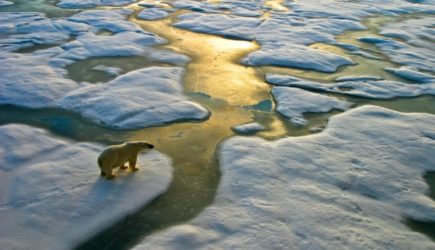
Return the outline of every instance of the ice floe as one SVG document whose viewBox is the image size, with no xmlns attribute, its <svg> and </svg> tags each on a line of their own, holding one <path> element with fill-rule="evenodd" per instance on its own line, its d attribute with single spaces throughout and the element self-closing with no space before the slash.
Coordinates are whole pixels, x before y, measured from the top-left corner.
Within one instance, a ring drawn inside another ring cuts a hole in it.
<svg viewBox="0 0 435 250">
<path fill-rule="evenodd" d="M 88 31 L 91 28 L 86 24 L 68 21 L 63 19 L 50 19 L 41 13 L 31 12 L 3 13 L 0 16 L 0 49 L 3 51 L 15 51 L 19 49 L 42 44 L 58 44 L 67 41 L 72 36 Z"/>
<path fill-rule="evenodd" d="M 73 0 L 62 0 L 57 3 L 58 8 L 59 7 L 64 8 L 71 8 L 75 9 L 82 8 L 91 8 L 99 6 L 121 6 L 136 2 L 136 0 L 79 0 L 81 1 Z"/>
<path fill-rule="evenodd" d="M 1 88 L 0 95 L 0 104 L 9 104 L 31 108 L 53 107 L 55 101 L 65 95 L 65 94 L 82 86 L 82 85 L 69 79 L 64 78 L 66 70 L 59 68 L 55 68 L 48 65 L 50 58 L 46 56 L 28 56 L 17 54 L 3 54 L 4 58 L 0 58 L 0 84 Z"/>
<path fill-rule="evenodd" d="M 261 131 L 266 129 L 266 127 L 261 124 L 257 122 L 251 122 L 253 123 L 248 123 L 234 126 L 233 128 L 232 126 L 233 131 L 234 131 L 241 134 L 253 134 L 259 131 Z"/>
<path fill-rule="evenodd" d="M 435 80 L 424 84 L 409 84 L 401 82 L 388 80 L 379 80 L 365 79 L 361 80 L 351 79 L 344 81 L 329 83 L 323 83 L 306 80 L 297 77 L 271 74 L 267 74 L 266 79 L 268 83 L 280 86 L 287 86 L 320 91 L 371 98 L 375 98 L 386 99 L 396 97 L 412 97 L 427 94 L 435 95 Z"/>
<path fill-rule="evenodd" d="M 431 75 L 424 73 L 418 71 L 410 67 L 403 66 L 399 68 L 385 68 L 386 71 L 391 72 L 398 76 L 403 78 L 409 80 L 422 83 L 431 81 L 435 81 L 435 77 Z"/>
<path fill-rule="evenodd" d="M 149 202 L 161 193 L 165 192 L 172 180 L 172 168 L 170 159 L 155 150 L 139 155 L 138 163 L 140 170 L 134 173 L 118 170 L 116 179 L 108 180 L 100 177 L 100 171 L 97 165 L 97 158 L 103 147 L 99 145 L 88 143 L 76 143 L 53 137 L 43 130 L 23 125 L 10 124 L 0 127 L 0 191 L 0 249 L 71 249 L 90 237 L 100 232 L 115 222 L 124 218 Z"/>
<path fill-rule="evenodd" d="M 413 45 L 390 38 L 378 37 L 373 37 L 363 37 L 359 38 L 360 41 L 368 43 L 373 43 L 382 50 L 382 52 L 389 56 L 392 61 L 404 65 L 414 67 L 414 68 L 426 71 L 435 72 L 435 62 L 433 49 L 429 48 L 413 46 Z"/>
<path fill-rule="evenodd" d="M 271 45 L 271 48 L 267 45 L 263 46 L 261 50 L 250 53 L 247 57 L 243 58 L 242 62 L 247 65 L 257 66 L 262 65 L 267 65 L 282 66 L 306 69 L 314 70 L 324 72 L 335 72 L 340 66 L 353 64 L 352 60 L 345 57 L 324 51 L 313 49 L 305 46 L 293 45 L 284 45 L 279 48 Z"/>
<path fill-rule="evenodd" d="M 346 110 L 350 108 L 352 104 L 346 101 L 341 100 L 321 94 L 313 93 L 302 89 L 287 87 L 274 87 L 271 92 L 277 104 L 276 111 L 289 119 L 289 121 L 296 125 L 305 125 L 309 122 L 303 117 L 303 113 L 313 112 L 311 113 L 327 112 L 333 109 Z"/>
<path fill-rule="evenodd" d="M 188 100 L 183 94 L 180 82 L 185 71 L 181 68 L 173 67 L 149 67 L 124 74 L 105 84 L 90 85 L 76 90 L 69 93 L 57 101 L 56 105 L 68 110 L 72 110 L 92 119 L 105 124 L 107 127 L 126 129 L 134 129 L 167 123 L 182 120 L 199 120 L 206 119 L 209 115 L 209 111 L 199 105 Z"/>
<path fill-rule="evenodd" d="M 120 68 L 114 67 L 110 67 L 102 65 L 98 65 L 92 68 L 92 69 L 96 71 L 99 71 L 104 72 L 110 75 L 114 76 L 118 76 L 122 71 L 122 69 Z"/>
<path fill-rule="evenodd" d="M 41 108 L 50 107 L 71 110 L 102 123 L 109 127 L 123 129 L 130 129 L 156 125 L 179 120 L 200 120 L 208 117 L 209 111 L 199 105 L 189 101 L 183 95 L 181 82 L 183 74 L 183 69 L 174 67 L 150 67 L 131 72 L 121 76 L 107 83 L 94 85 L 86 83 L 80 83 L 64 78 L 66 70 L 48 65 L 50 58 L 46 56 L 11 54 L 4 58 L 0 58 L 0 84 L 3 88 L 0 92 L 0 104 L 9 104 L 31 108 Z"/>
<path fill-rule="evenodd" d="M 14 3 L 10 1 L 0 0 L 0 7 L 5 6 L 9 6 L 14 4 Z"/>
<path fill-rule="evenodd" d="M 225 141 L 219 150 L 220 163 L 222 175 L 214 203 L 191 221 L 159 232 L 147 238 L 133 249 L 205 249 L 209 248 L 278 249 L 429 249 L 435 248 L 435 243 L 425 235 L 412 231 L 403 223 L 404 217 L 426 220 L 435 219 L 435 202 L 426 195 L 428 187 L 422 177 L 424 171 L 435 171 L 435 159 L 433 155 L 435 144 L 435 116 L 426 114 L 404 114 L 373 106 L 363 106 L 333 117 L 324 131 L 315 135 L 282 139 L 273 142 L 251 137 L 234 137 Z"/>
<path fill-rule="evenodd" d="M 138 18 L 146 20 L 156 20 L 164 18 L 170 15 L 169 14 L 167 11 L 161 9 L 155 8 L 148 8 L 150 9 L 145 9 L 140 12 L 137 16 Z"/>
<path fill-rule="evenodd" d="M 177 27 L 192 30 L 198 32 L 208 33 L 248 40 L 255 40 L 259 42 L 261 46 L 260 50 L 255 51 L 246 56 L 242 61 L 244 64 L 256 66 L 261 65 L 269 65 L 293 67 L 316 70 L 326 72 L 333 72 L 339 67 L 345 65 L 354 64 L 351 59 L 328 52 L 311 48 L 304 46 L 318 41 L 329 42 L 334 42 L 334 37 L 330 34 L 338 33 L 346 29 L 362 29 L 363 27 L 358 23 L 345 20 L 329 22 L 329 25 L 316 24 L 314 21 L 305 23 L 294 21 L 279 20 L 275 19 L 261 21 L 260 19 L 216 14 L 189 13 L 179 16 L 180 21 L 174 24 Z"/>
</svg>

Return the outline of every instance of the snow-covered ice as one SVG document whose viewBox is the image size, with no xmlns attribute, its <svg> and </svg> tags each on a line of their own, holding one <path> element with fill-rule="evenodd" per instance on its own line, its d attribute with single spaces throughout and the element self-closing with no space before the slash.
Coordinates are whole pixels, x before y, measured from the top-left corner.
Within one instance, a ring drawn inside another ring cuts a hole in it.
<svg viewBox="0 0 435 250">
<path fill-rule="evenodd" d="M 287 87 L 273 87 L 271 92 L 277 104 L 276 111 L 288 118 L 290 122 L 296 125 L 305 125 L 309 122 L 303 117 L 304 113 L 312 112 L 315 113 L 331 111 L 333 109 L 346 110 L 350 108 L 352 104 L 346 101 L 341 100 L 321 94 L 313 93 L 302 89 Z"/>
<path fill-rule="evenodd" d="M 54 102 L 67 93 L 80 87 L 82 85 L 64 77 L 66 70 L 59 68 L 53 68 L 48 65 L 50 58 L 46 56 L 28 56 L 17 54 L 3 54 L 4 58 L 0 58 L 0 84 L 1 88 L 0 95 L 0 104 L 11 104 L 19 106 L 23 106 L 29 108 L 40 108 L 54 106 Z"/>
<path fill-rule="evenodd" d="M 0 37 L 3 51 L 0 55 L 0 83 L 2 87 L 0 94 L 0 104 L 9 104 L 31 108 L 43 108 L 47 107 L 60 108 L 76 111 L 109 127 L 123 129 L 134 129 L 182 120 L 197 120 L 207 118 L 209 114 L 207 110 L 183 97 L 181 84 L 183 72 L 180 68 L 150 68 L 123 76 L 107 84 L 95 85 L 80 83 L 67 79 L 65 67 L 77 61 L 96 57 L 143 56 L 152 61 L 182 66 L 189 61 L 188 57 L 178 53 L 150 47 L 167 42 L 155 34 L 144 31 L 137 25 L 128 21 L 127 16 L 132 13 L 131 10 L 120 9 L 118 10 L 89 10 L 78 13 L 66 19 L 50 19 L 39 13 L 8 13 L 0 17 L 0 32 L 6 35 Z M 26 54 L 11 53 L 5 52 L 39 44 L 51 44 L 60 42 L 60 45 Z M 119 74 L 119 70 L 101 65 L 98 69 L 115 75 Z M 113 33 L 110 37 L 97 35 L 100 30 L 108 30 Z M 73 41 L 65 42 L 72 36 L 76 37 Z M 123 79 L 134 82 L 125 83 Z M 100 92 L 93 96 L 89 93 Z M 126 106 L 114 107 L 121 104 Z M 42 40 L 35 37 L 42 37 Z"/>
<path fill-rule="evenodd" d="M 136 2 L 136 0 L 79 0 L 81 1 L 73 0 L 62 0 L 57 3 L 57 7 L 58 6 L 62 8 L 74 8 L 72 9 L 81 8 L 91 8 L 99 6 L 121 6 Z"/>
<path fill-rule="evenodd" d="M 364 42 L 373 43 L 382 50 L 382 52 L 389 56 L 389 57 L 393 62 L 404 65 L 413 67 L 420 70 L 429 71 L 435 74 L 435 61 L 434 56 L 435 54 L 432 48 L 419 47 L 411 45 L 407 43 L 398 41 L 391 38 L 369 37 L 361 37 L 360 40 Z"/>
<path fill-rule="evenodd" d="M 435 77 L 426 73 L 420 72 L 410 67 L 403 66 L 399 68 L 385 68 L 386 71 L 394 73 L 396 75 L 405 79 L 417 82 L 422 83 L 433 81 L 435 81 Z"/>
<path fill-rule="evenodd" d="M 184 69 L 175 67 L 149 67 L 124 74 L 105 84 L 90 85 L 71 92 L 56 102 L 57 105 L 65 109 L 78 112 L 87 117 L 105 124 L 106 126 L 114 128 L 130 129 L 134 129 L 188 119 L 200 120 L 205 119 L 209 116 L 209 111 L 199 105 L 188 100 L 183 96 L 182 87 L 180 83 L 184 74 Z"/>
<path fill-rule="evenodd" d="M 166 191 L 172 179 L 172 168 L 170 159 L 155 150 L 139 155 L 138 163 L 140 170 L 134 173 L 118 170 L 116 179 L 108 180 L 99 176 L 100 172 L 97 163 L 97 158 L 103 147 L 99 145 L 88 143 L 76 143 L 53 137 L 44 130 L 22 125 L 11 124 L 0 127 L 0 206 L 0 249 L 70 249 L 80 243 L 105 229 L 116 221 L 124 218 L 149 202 L 158 195 Z"/>
<path fill-rule="evenodd" d="M 353 79 L 349 77 L 344 81 L 342 80 L 338 82 L 328 83 L 323 83 L 306 80 L 291 76 L 271 74 L 267 74 L 266 79 L 268 83 L 280 86 L 287 86 L 320 91 L 371 98 L 387 99 L 395 97 L 413 97 L 426 94 L 435 95 L 435 80 L 424 84 L 409 84 L 401 82 L 388 80 L 365 79 L 361 80 L 357 78 Z"/>
<path fill-rule="evenodd" d="M 122 69 L 120 68 L 114 67 L 110 67 L 102 65 L 98 65 L 94 67 L 93 66 L 92 70 L 104 72 L 110 75 L 114 76 L 118 76 L 122 71 Z"/>
<path fill-rule="evenodd" d="M 435 171 L 435 159 L 433 155 L 435 147 L 435 116 L 427 114 L 405 114 L 373 106 L 363 106 L 333 117 L 324 131 L 318 134 L 301 137 L 293 137 L 272 141 L 249 137 L 234 137 L 225 141 L 219 151 L 222 175 L 214 203 L 190 222 L 161 231 L 146 239 L 134 249 L 206 249 L 210 248 L 235 249 L 239 248 L 248 249 L 434 249 L 435 245 L 427 236 L 410 230 L 403 222 L 403 216 L 423 220 L 429 220 L 435 218 L 435 202 L 426 195 L 428 187 L 422 177 L 424 171 Z"/>
<path fill-rule="evenodd" d="M 47 66 L 50 57 L 33 55 L 27 56 L 16 54 L 9 54 L 5 59 L 0 59 L 0 84 L 2 88 L 0 92 L 0 104 L 9 104 L 31 108 L 40 108 L 49 107 L 66 109 L 77 112 L 96 121 L 103 123 L 109 127 L 121 129 L 136 129 L 175 121 L 192 119 L 196 120 L 207 119 L 209 111 L 197 104 L 189 101 L 183 95 L 181 81 L 184 73 L 183 69 L 175 67 L 150 67 L 127 73 L 107 83 L 92 84 L 80 83 L 64 78 L 65 69 Z"/>
<path fill-rule="evenodd" d="M 167 11 L 157 8 L 148 8 L 150 9 L 145 9 L 140 12 L 137 16 L 138 18 L 146 20 L 156 20 L 164 18 L 170 15 L 169 14 Z"/>
<path fill-rule="evenodd" d="M 260 49 L 249 54 L 241 62 L 251 66 L 267 65 L 284 66 L 315 70 L 326 72 L 335 72 L 339 66 L 354 64 L 352 60 L 348 58 L 328 52 L 311 48 L 305 46 L 317 42 L 334 42 L 334 38 L 333 34 L 337 34 L 347 29 L 364 29 L 362 25 L 356 22 L 345 20 L 332 20 L 326 23 L 319 23 L 315 20 L 302 22 L 295 20 L 286 20 L 272 19 L 263 21 L 257 18 L 240 17 L 220 14 L 188 13 L 179 16 L 179 21 L 174 26 L 199 32 L 214 34 L 241 39 L 250 40 L 254 39 L 260 43 L 261 47 Z"/>
<path fill-rule="evenodd" d="M 29 12 L 17 12 L 9 13 L 2 12 L 0 16 L 0 49 L 3 51 L 14 51 L 19 49 L 41 44 L 58 44 L 66 41 L 73 35 L 77 35 L 89 31 L 90 27 L 86 24 L 74 22 L 62 19 L 48 19 L 43 13 Z"/>
<path fill-rule="evenodd" d="M 2 0 L 0 0 L 0 7 L 5 6 L 13 5 L 14 3 L 10 1 Z"/>
<path fill-rule="evenodd" d="M 252 123 L 248 123 L 234 126 L 231 128 L 236 132 L 242 134 L 252 134 L 266 129 L 266 127 L 261 124 L 257 122 L 250 122 Z"/>
</svg>

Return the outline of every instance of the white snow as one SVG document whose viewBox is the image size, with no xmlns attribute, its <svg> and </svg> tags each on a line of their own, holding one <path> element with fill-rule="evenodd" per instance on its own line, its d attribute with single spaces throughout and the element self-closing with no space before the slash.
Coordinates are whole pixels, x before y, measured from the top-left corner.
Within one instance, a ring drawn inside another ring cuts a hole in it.
<svg viewBox="0 0 435 250">
<path fill-rule="evenodd" d="M 55 101 L 67 93 L 82 86 L 82 85 L 75 82 L 69 79 L 64 78 L 66 71 L 60 68 L 53 68 L 48 65 L 49 57 L 45 56 L 25 56 L 18 54 L 3 54 L 4 58 L 0 58 L 0 84 L 1 88 L 0 95 L 0 104 L 11 104 L 31 108 L 53 107 Z"/>
<path fill-rule="evenodd" d="M 145 9 L 140 12 L 137 16 L 138 18 L 146 20 L 156 20 L 164 18 L 170 15 L 169 14 L 167 11 L 161 9 L 155 8 L 148 8 L 150 9 Z"/>
<path fill-rule="evenodd" d="M 435 80 L 424 84 L 407 84 L 402 82 L 386 80 L 373 80 L 369 79 L 357 80 L 351 78 L 347 81 L 343 81 L 330 83 L 323 83 L 306 80 L 291 76 L 278 75 L 272 74 L 266 74 L 266 80 L 268 83 L 280 86 L 287 86 L 326 92 L 357 96 L 369 98 L 389 99 L 395 97 L 412 97 L 427 94 L 435 95 Z"/>
<path fill-rule="evenodd" d="M 141 169 L 137 172 L 123 171 L 118 171 L 115 180 L 107 180 L 99 176 L 100 171 L 97 165 L 97 158 L 103 147 L 99 145 L 88 143 L 76 143 L 53 137 L 43 130 L 23 125 L 10 124 L 0 127 L 0 207 L 0 249 L 71 249 L 80 243 L 105 229 L 116 221 L 124 218 L 149 202 L 158 195 L 166 191 L 172 179 L 172 170 L 171 161 L 164 155 L 154 150 L 139 156 L 138 163 Z"/>
<path fill-rule="evenodd" d="M 67 41 L 71 35 L 77 35 L 81 33 L 86 32 L 91 28 L 87 25 L 82 23 L 72 22 L 61 19 L 48 19 L 43 13 L 29 12 L 19 12 L 7 13 L 3 12 L 0 16 L 0 49 L 3 51 L 14 51 L 18 49 L 40 44 L 57 44 Z"/>
<path fill-rule="evenodd" d="M 15 4 L 13 2 L 4 0 L 0 0 L 0 7 L 5 6 L 9 6 Z"/>
<path fill-rule="evenodd" d="M 250 123 L 249 123 L 233 126 L 232 129 L 234 131 L 241 134 L 252 134 L 266 129 L 266 127 L 261 124 L 257 122 L 252 122 Z"/>
<path fill-rule="evenodd" d="M 346 81 L 360 81 L 377 80 L 382 80 L 383 78 L 377 76 L 363 75 L 360 75 L 356 76 L 342 76 L 335 79 L 335 81 L 339 82 Z"/>
<path fill-rule="evenodd" d="M 91 8 L 99 6 L 121 6 L 136 2 L 136 0 L 79 0 L 81 1 L 75 0 L 61 0 L 57 5 L 58 7 L 65 8 L 70 8 L 74 9 L 79 8 Z"/>
<path fill-rule="evenodd" d="M 435 39 L 435 33 L 433 29 L 435 25 L 435 19 L 431 16 L 423 16 L 416 19 L 406 19 L 402 21 L 390 23 L 382 27 L 381 26 L 380 34 L 384 36 L 395 38 L 399 38 L 414 46 L 428 48 L 428 49 L 433 48 L 433 42 Z"/>
<path fill-rule="evenodd" d="M 269 65 L 290 67 L 314 70 L 324 72 L 335 72 L 340 66 L 353 64 L 353 61 L 345 57 L 328 52 L 314 49 L 305 46 L 295 45 L 283 45 L 278 48 L 266 45 L 267 46 L 262 46 L 262 49 L 251 53 L 241 61 L 245 64 L 254 66 Z"/>
<path fill-rule="evenodd" d="M 435 81 L 435 77 L 431 75 L 417 71 L 417 70 L 410 67 L 403 66 L 399 68 L 385 68 L 386 71 L 394 73 L 396 75 L 405 79 L 421 83 L 423 83 L 431 81 Z"/>
<path fill-rule="evenodd" d="M 114 67 L 110 67 L 102 65 L 98 65 L 92 68 L 92 69 L 96 71 L 99 71 L 104 72 L 110 75 L 114 76 L 118 76 L 122 71 L 122 69 L 120 68 Z"/>
<path fill-rule="evenodd" d="M 245 64 L 254 66 L 263 65 L 270 65 L 292 67 L 315 70 L 325 72 L 335 72 L 339 66 L 354 64 L 351 59 L 328 52 L 315 49 L 305 46 L 317 42 L 334 42 L 334 34 L 337 34 L 347 29 L 364 29 L 362 25 L 356 22 L 345 20 L 331 20 L 328 22 L 319 22 L 319 20 L 288 20 L 270 19 L 262 21 L 261 19 L 234 16 L 219 14 L 188 13 L 179 16 L 179 21 L 174 26 L 199 32 L 215 34 L 239 39 L 252 40 L 254 39 L 260 43 L 261 47 L 260 49 L 249 54 L 241 61 Z"/>
<path fill-rule="evenodd" d="M 197 120 L 206 119 L 209 115 L 209 111 L 197 104 L 189 101 L 183 95 L 181 82 L 184 71 L 180 68 L 174 67 L 150 67 L 127 73 L 107 83 L 94 84 L 80 83 L 64 78 L 66 71 L 61 68 L 54 67 L 47 65 L 51 58 L 41 55 L 2 54 L 6 58 L 0 58 L 0 83 L 2 87 L 0 93 L 0 104 L 9 104 L 31 108 L 40 108 L 49 107 L 60 108 L 74 111 L 103 124 L 109 127 L 123 129 L 134 129 L 163 124 L 164 123 L 182 120 Z"/>
<path fill-rule="evenodd" d="M 327 96 L 322 94 L 312 93 L 308 91 L 296 88 L 284 87 L 273 87 L 271 92 L 277 104 L 276 111 L 289 119 L 290 122 L 296 125 L 305 125 L 309 122 L 303 117 L 303 113 L 311 112 L 312 113 L 327 112 L 333 109 L 346 110 L 351 107 L 352 103 Z"/>
<path fill-rule="evenodd" d="M 182 66 L 189 61 L 188 57 L 169 50 L 158 49 L 150 47 L 167 42 L 155 34 L 144 31 L 137 25 L 128 21 L 127 17 L 133 11 L 122 9 L 116 10 L 91 10 L 78 13 L 68 18 L 49 19 L 40 13 L 7 13 L 0 18 L 0 32 L 6 36 L 0 36 L 2 47 L 0 55 L 0 83 L 2 87 L 0 94 L 0 104 L 9 104 L 31 108 L 43 108 L 48 107 L 68 109 L 79 113 L 113 128 L 128 129 L 139 128 L 182 120 L 197 120 L 207 118 L 209 114 L 207 110 L 183 97 L 181 86 L 182 69 L 176 68 L 151 68 L 120 77 L 120 79 L 103 85 L 88 86 L 88 83 L 78 83 L 66 78 L 65 67 L 75 62 L 93 57 L 142 56 L 157 63 L 167 63 Z M 61 45 L 25 54 L 6 53 L 20 48 L 47 43 L 59 43 Z M 95 68 L 115 75 L 119 74 L 119 69 L 99 67 Z M 108 30 L 114 34 L 110 36 L 98 36 L 100 30 Z M 131 80 L 131 84 L 125 82 L 121 84 L 122 79 Z M 75 36 L 74 40 L 65 43 L 71 36 Z M 89 93 L 100 92 L 93 96 Z"/>
<path fill-rule="evenodd" d="M 325 130 L 318 134 L 301 137 L 290 137 L 273 142 L 251 137 L 234 137 L 225 141 L 219 151 L 222 176 L 214 203 L 191 221 L 159 232 L 146 238 L 134 249 L 405 249 L 434 249 L 435 244 L 431 239 L 406 227 L 403 223 L 404 216 L 424 220 L 433 220 L 435 216 L 435 202 L 424 194 L 429 190 L 422 177 L 424 171 L 435 171 L 435 159 L 433 155 L 435 147 L 435 116 L 426 114 L 404 114 L 373 106 L 363 106 L 333 117 Z"/>
<path fill-rule="evenodd" d="M 209 115 L 209 111 L 197 104 L 189 101 L 183 94 L 180 82 L 182 79 L 184 72 L 182 68 L 172 67 L 150 67 L 127 73 L 105 84 L 90 85 L 71 92 L 57 101 L 57 105 L 65 109 L 78 112 L 87 117 L 104 124 L 108 127 L 126 129 L 134 129 L 167 123 L 176 121 L 189 119 L 198 120 L 206 119 Z"/>
<path fill-rule="evenodd" d="M 372 43 L 374 44 L 382 50 L 382 52 L 389 56 L 392 61 L 403 65 L 410 66 L 414 68 L 435 73 L 435 58 L 434 60 L 435 54 L 432 47 L 427 47 L 415 46 L 411 44 L 404 42 L 398 41 L 391 38 L 373 37 L 362 37 L 358 39 L 363 42 Z"/>
</svg>

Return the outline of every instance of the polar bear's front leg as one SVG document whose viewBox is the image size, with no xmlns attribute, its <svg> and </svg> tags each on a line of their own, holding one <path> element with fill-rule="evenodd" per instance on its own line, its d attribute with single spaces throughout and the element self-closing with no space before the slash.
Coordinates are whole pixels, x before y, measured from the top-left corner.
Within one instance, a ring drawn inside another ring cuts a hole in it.
<svg viewBox="0 0 435 250">
<path fill-rule="evenodd" d="M 109 180 L 114 178 L 117 176 L 113 174 L 113 168 L 109 169 L 111 170 L 108 170 L 106 174 L 107 174 L 107 179 L 109 179 Z"/>
<path fill-rule="evenodd" d="M 132 171 L 136 171 L 140 168 L 136 168 L 137 156 L 136 154 L 136 156 L 131 158 L 129 161 L 129 166 Z"/>
</svg>

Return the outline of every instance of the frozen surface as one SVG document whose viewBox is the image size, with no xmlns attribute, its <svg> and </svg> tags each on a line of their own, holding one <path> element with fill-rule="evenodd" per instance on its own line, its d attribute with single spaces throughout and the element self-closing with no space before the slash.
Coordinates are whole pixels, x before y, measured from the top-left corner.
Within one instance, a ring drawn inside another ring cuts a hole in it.
<svg viewBox="0 0 435 250">
<path fill-rule="evenodd" d="M 421 70 L 428 71 L 435 73 L 435 54 L 434 50 L 430 48 L 420 47 L 414 46 L 407 43 L 398 41 L 391 38 L 369 37 L 361 37 L 360 40 L 364 42 L 371 43 L 375 44 L 378 47 L 394 62 Z"/>
<path fill-rule="evenodd" d="M 277 103 L 276 111 L 289 119 L 294 125 L 305 125 L 309 122 L 303 118 L 303 113 L 312 112 L 312 113 L 327 112 L 333 109 L 346 110 L 350 108 L 352 104 L 346 101 L 338 100 L 338 99 L 321 94 L 313 93 L 302 89 L 286 87 L 274 87 L 271 92 Z"/>
<path fill-rule="evenodd" d="M 127 17 L 133 11 L 124 9 L 116 10 L 89 10 L 78 13 L 66 19 L 62 18 L 51 19 L 40 13 L 8 13 L 0 15 L 0 71 L 1 79 L 0 104 L 9 104 L 31 108 L 43 108 L 48 107 L 61 108 L 77 112 L 113 128 L 128 129 L 139 128 L 182 120 L 196 120 L 208 118 L 209 111 L 188 100 L 183 96 L 181 85 L 183 71 L 179 68 L 152 68 L 120 77 L 110 83 L 97 85 L 76 82 L 67 78 L 65 67 L 79 61 L 90 58 L 104 57 L 131 56 L 142 56 L 157 63 L 166 63 L 182 66 L 189 61 L 189 57 L 167 50 L 156 49 L 151 47 L 167 41 L 154 34 L 144 31 L 137 25 L 128 21 Z M 8 52 L 40 44 L 54 44 L 53 47 L 39 49 L 31 53 L 21 54 Z M 102 65 L 93 69 L 119 75 L 119 69 Z M 99 35 L 99 31 L 110 31 L 111 36 Z"/>
<path fill-rule="evenodd" d="M 308 20 L 300 21 L 273 19 L 263 20 L 256 18 L 241 17 L 219 14 L 188 13 L 179 16 L 179 21 L 174 25 L 177 27 L 192 30 L 198 32 L 208 33 L 248 40 L 254 39 L 260 43 L 261 47 L 260 49 L 247 55 L 242 61 L 244 64 L 257 66 L 260 65 L 271 65 L 292 67 L 315 70 L 325 72 L 333 72 L 339 67 L 345 65 L 353 64 L 353 61 L 345 57 L 328 52 L 315 49 L 305 46 L 317 42 L 334 42 L 334 34 L 337 34 L 347 29 L 364 29 L 358 22 L 343 20 L 332 20 L 319 24 L 319 20 Z"/>
<path fill-rule="evenodd" d="M 365 17 L 373 15 L 395 15 L 419 12 L 424 13 L 435 13 L 435 7 L 433 1 L 419 1 L 415 4 L 411 1 L 385 1 L 375 4 L 371 1 L 346 2 L 338 1 L 319 2 L 314 0 L 308 1 L 296 1 L 283 3 L 292 11 L 284 12 L 273 12 L 266 18 L 258 18 L 259 14 L 269 9 L 258 1 L 248 1 L 240 2 L 222 1 L 217 4 L 208 4 L 204 2 L 190 1 L 175 1 L 174 7 L 195 10 L 197 13 L 189 13 L 181 15 L 175 26 L 181 28 L 192 30 L 198 32 L 214 34 L 245 40 L 255 40 L 261 45 L 260 49 L 247 55 L 242 62 L 248 65 L 272 65 L 303 68 L 325 72 L 335 72 L 338 67 L 354 63 L 350 59 L 327 52 L 310 48 L 306 46 L 318 42 L 336 44 L 334 36 L 348 30 L 361 30 L 365 28 L 360 22 Z M 422 48 L 409 46 L 392 40 L 391 46 L 382 48 L 387 54 L 394 53 L 394 49 L 398 46 L 402 46 L 398 55 L 394 55 L 393 60 L 399 63 L 418 65 L 423 69 L 428 70 L 432 65 L 422 66 L 425 59 L 432 61 L 430 54 L 426 55 Z M 422 33 L 429 31 L 434 19 L 429 17 L 411 24 L 415 26 L 424 24 L 426 28 L 420 28 L 418 34 L 413 38 L 426 39 L 426 44 L 431 40 L 433 35 L 420 38 Z M 376 56 L 360 50 L 356 50 L 349 53 L 357 54 L 374 59 L 381 59 Z M 413 55 L 407 54 L 407 49 L 412 49 L 417 54 Z M 221 13 L 225 11 L 235 14 Z"/>
<path fill-rule="evenodd" d="M 435 159 L 433 155 L 435 147 L 435 116 L 426 114 L 404 114 L 373 106 L 364 106 L 333 117 L 324 131 L 316 135 L 288 138 L 271 142 L 259 138 L 235 137 L 225 141 L 219 151 L 222 176 L 214 203 L 189 223 L 176 226 L 146 238 L 136 249 L 206 249 L 210 248 L 229 249 L 434 249 L 435 245 L 428 237 L 412 231 L 403 224 L 403 216 L 427 220 L 435 219 L 435 202 L 425 195 L 429 189 L 422 177 L 424 171 L 435 171 Z"/>
<path fill-rule="evenodd" d="M 135 0 L 79 0 L 81 1 L 75 0 L 62 0 L 56 5 L 62 8 L 91 8 L 99 6 L 119 6 L 126 5 L 137 1 Z"/>
<path fill-rule="evenodd" d="M 374 80 L 370 79 L 366 80 L 358 80 L 350 78 L 349 80 L 330 83 L 321 83 L 302 79 L 297 77 L 271 74 L 267 74 L 266 79 L 268 83 L 280 86 L 298 87 L 298 88 L 335 93 L 371 98 L 386 99 L 396 97 L 412 97 L 427 94 L 435 95 L 435 80 L 424 84 L 409 84 L 397 81 L 383 80 Z"/>
<path fill-rule="evenodd" d="M 77 35 L 89 31 L 90 27 L 86 24 L 74 22 L 62 19 L 48 19 L 43 13 L 29 12 L 18 12 L 14 13 L 2 12 L 0 16 L 0 47 L 1 51 L 13 51 L 35 45 L 46 44 L 58 44 L 67 41 L 71 35 Z"/>
<path fill-rule="evenodd" d="M 431 75 L 424 73 L 418 71 L 410 67 L 407 67 L 403 66 L 399 68 L 385 68 L 385 70 L 393 73 L 402 78 L 417 82 L 422 83 L 433 81 L 435 81 L 435 77 Z"/>
<path fill-rule="evenodd" d="M 113 76 L 117 76 L 121 73 L 122 69 L 120 68 L 114 67 L 110 67 L 102 65 L 98 65 L 92 68 L 92 69 L 96 71 L 99 71 L 104 72 L 108 74 Z"/>
<path fill-rule="evenodd" d="M 184 73 L 183 69 L 174 67 L 150 67 L 130 72 L 104 84 L 92 85 L 73 91 L 57 102 L 60 107 L 78 112 L 89 118 L 93 119 L 113 128 L 132 129 L 162 124 L 180 120 L 192 119 L 197 120 L 206 119 L 209 115 L 209 111 L 199 105 L 189 101 L 183 96 L 182 87 L 180 83 Z"/>
<path fill-rule="evenodd" d="M 140 12 L 137 16 L 138 18 L 146 20 L 155 20 L 164 18 L 168 16 L 169 14 L 168 12 L 161 9 L 155 8 L 151 8 L 149 9 L 145 9 Z"/>
<path fill-rule="evenodd" d="M 64 69 L 50 67 L 48 64 L 50 58 L 46 56 L 26 56 L 18 54 L 1 54 L 6 58 L 0 58 L 0 84 L 1 88 L 0 95 L 0 104 L 10 104 L 32 108 L 38 108 L 54 106 L 54 102 L 70 91 L 81 87 L 81 84 L 75 82 L 63 77 L 66 73 Z"/>
<path fill-rule="evenodd" d="M 256 132 L 261 131 L 266 129 L 266 127 L 261 124 L 257 122 L 251 122 L 253 123 L 248 123 L 239 125 L 232 127 L 233 130 L 238 133 L 243 134 L 252 134 Z"/>
<path fill-rule="evenodd" d="M 172 67 L 153 67 L 137 70 L 118 77 L 110 82 L 97 84 L 80 83 L 64 78 L 65 70 L 61 68 L 52 67 L 47 64 L 50 58 L 43 55 L 2 54 L 6 58 L 0 58 L 0 84 L 2 88 L 0 92 L 0 104 L 9 104 L 31 108 L 41 108 L 48 107 L 61 108 L 74 111 L 94 120 L 103 123 L 109 127 L 123 129 L 141 128 L 181 120 L 200 120 L 208 117 L 209 111 L 197 104 L 189 101 L 184 97 L 181 84 L 183 73 L 182 68 Z"/>
<path fill-rule="evenodd" d="M 0 7 L 5 6 L 13 5 L 14 3 L 10 1 L 0 0 Z"/>
<path fill-rule="evenodd" d="M 114 222 L 123 218 L 141 207 L 166 190 L 172 180 L 172 172 L 171 161 L 164 155 L 154 150 L 139 156 L 138 163 L 141 169 L 134 173 L 118 171 L 118 177 L 110 181 L 100 177 L 100 171 L 97 165 L 97 158 L 103 146 L 87 143 L 74 143 L 53 137 L 43 130 L 21 125 L 12 124 L 0 127 L 0 194 L 0 249 L 71 249 L 79 243 L 103 230 Z"/>
</svg>

